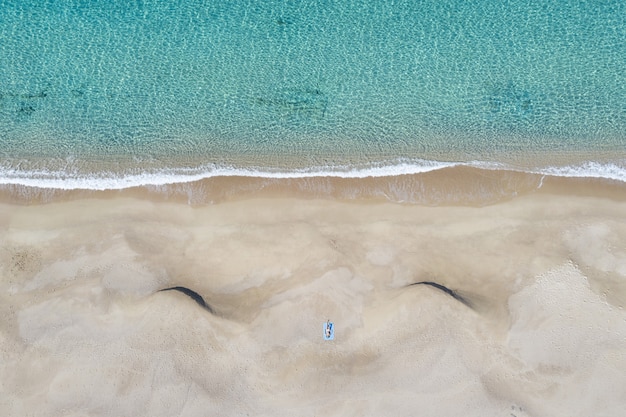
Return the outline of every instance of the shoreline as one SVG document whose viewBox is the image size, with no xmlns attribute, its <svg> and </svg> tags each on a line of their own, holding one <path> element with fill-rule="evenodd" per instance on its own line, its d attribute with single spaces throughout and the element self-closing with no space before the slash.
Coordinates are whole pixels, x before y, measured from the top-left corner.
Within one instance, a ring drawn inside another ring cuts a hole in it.
<svg viewBox="0 0 626 417">
<path fill-rule="evenodd" d="M 243 155 L 233 160 L 208 158 L 216 162 L 208 162 L 206 157 L 167 158 L 127 156 L 120 155 L 103 157 L 99 159 L 70 157 L 64 158 L 5 158 L 0 165 L 0 185 L 11 185 L 49 189 L 76 190 L 116 190 L 144 186 L 157 186 L 192 183 L 222 177 L 269 179 L 305 179 L 328 178 L 352 179 L 392 177 L 425 174 L 433 172 L 467 168 L 486 171 L 499 171 L 570 178 L 595 178 L 626 182 L 626 155 L 619 159 L 620 150 L 612 153 L 605 151 L 575 151 L 547 152 L 541 155 L 516 152 L 490 155 L 483 158 L 473 159 L 469 154 L 428 157 L 420 156 L 393 157 L 382 155 L 360 155 L 355 159 L 319 158 L 308 159 L 304 157 L 284 156 L 282 162 L 264 155 L 255 163 L 255 157 Z"/>
<path fill-rule="evenodd" d="M 23 205 L 48 203 L 86 198 L 108 198 L 132 196 L 159 201 L 183 202 L 195 206 L 252 198 L 266 198 L 285 197 L 362 202 L 387 202 L 433 206 L 459 205 L 478 206 L 490 205 L 532 193 L 552 193 L 588 196 L 603 196 L 618 201 L 626 200 L 626 182 L 604 178 L 572 177 L 530 173 L 501 169 L 486 169 L 460 165 L 411 174 L 349 178 L 328 176 L 317 176 L 294 178 L 271 178 L 232 175 L 211 177 L 189 182 L 155 185 L 130 186 L 120 189 L 101 190 L 44 188 L 14 184 L 0 185 L 0 201 Z"/>
</svg>

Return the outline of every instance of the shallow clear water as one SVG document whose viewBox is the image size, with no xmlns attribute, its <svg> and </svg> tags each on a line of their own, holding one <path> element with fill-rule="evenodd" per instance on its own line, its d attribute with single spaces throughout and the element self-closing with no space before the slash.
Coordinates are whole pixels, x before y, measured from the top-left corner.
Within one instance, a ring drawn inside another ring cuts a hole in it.
<svg viewBox="0 0 626 417">
<path fill-rule="evenodd" d="M 86 175 L 153 175 L 200 175 L 252 167 L 257 172 L 347 172 L 355 168 L 408 165 L 418 172 L 444 162 L 503 163 L 530 170 L 551 166 L 580 168 L 590 162 L 600 174 L 612 169 L 611 178 L 626 179 L 626 3 L 619 1 L 530 2 L 454 1 L 239 1 L 31 1 L 0 1 L 0 172 L 3 182 L 52 176 L 63 181 Z"/>
</svg>

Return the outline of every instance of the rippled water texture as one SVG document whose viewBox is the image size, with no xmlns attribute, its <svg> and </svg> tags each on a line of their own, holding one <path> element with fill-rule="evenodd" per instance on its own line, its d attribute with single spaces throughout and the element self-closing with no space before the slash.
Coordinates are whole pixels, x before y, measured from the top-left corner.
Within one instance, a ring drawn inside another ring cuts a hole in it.
<svg viewBox="0 0 626 417">
<path fill-rule="evenodd" d="M 575 154 L 574 163 L 587 160 L 579 154 L 602 152 L 623 162 L 626 143 L 626 42 L 625 3 L 620 1 L 567 2 L 416 1 L 387 2 L 359 0 L 293 2 L 289 1 L 51 1 L 0 1 L 0 137 L 3 168 L 35 167 L 71 171 L 87 161 L 108 163 L 107 170 L 117 170 L 113 162 L 123 160 L 127 166 L 198 166 L 204 163 L 284 169 L 357 164 L 403 157 L 439 161 L 502 161 L 532 167 L 537 156 Z"/>
</svg>

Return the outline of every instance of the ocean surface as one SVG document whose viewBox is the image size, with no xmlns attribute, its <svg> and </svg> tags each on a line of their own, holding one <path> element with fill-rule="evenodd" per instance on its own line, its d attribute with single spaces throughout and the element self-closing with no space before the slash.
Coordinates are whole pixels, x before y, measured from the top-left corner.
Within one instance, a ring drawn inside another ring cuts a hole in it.
<svg viewBox="0 0 626 417">
<path fill-rule="evenodd" d="M 597 177 L 626 183 L 626 3 L 618 0 L 576 1 L 400 0 L 222 1 L 76 0 L 72 1 L 0 0 L 0 185 L 64 189 L 109 189 L 191 182 L 215 177 L 300 178 L 332 176 L 350 178 L 419 174 L 450 167 L 462 167 L 575 177 Z"/>
</svg>

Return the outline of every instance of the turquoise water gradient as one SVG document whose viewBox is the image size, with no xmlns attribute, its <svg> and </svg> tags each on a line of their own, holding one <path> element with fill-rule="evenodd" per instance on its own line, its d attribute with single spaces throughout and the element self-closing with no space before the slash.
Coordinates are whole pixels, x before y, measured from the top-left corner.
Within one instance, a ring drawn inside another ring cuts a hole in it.
<svg viewBox="0 0 626 417">
<path fill-rule="evenodd" d="M 287 160 L 299 167 L 402 157 L 435 160 L 495 160 L 510 153 L 609 152 L 622 161 L 626 156 L 626 1 L 568 1 L 416 0 L 208 1 L 192 0 L 170 1 L 87 1 L 0 0 L 0 156 L 8 165 L 31 158 L 65 158 L 114 160 L 121 157 L 158 159 L 166 167 L 170 160 L 215 163 L 228 162 L 270 167 Z"/>
</svg>

